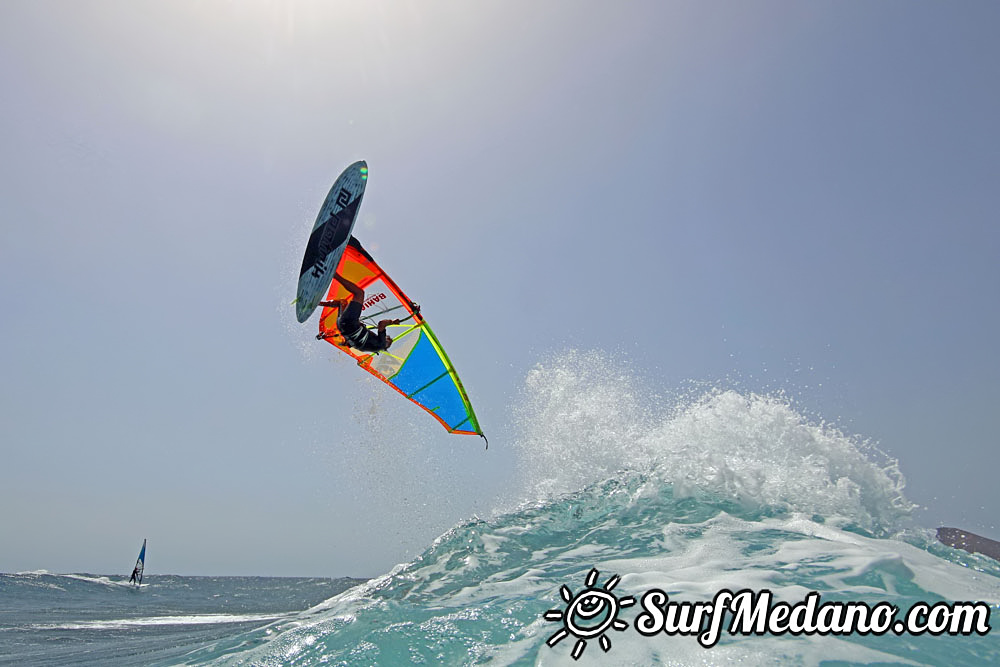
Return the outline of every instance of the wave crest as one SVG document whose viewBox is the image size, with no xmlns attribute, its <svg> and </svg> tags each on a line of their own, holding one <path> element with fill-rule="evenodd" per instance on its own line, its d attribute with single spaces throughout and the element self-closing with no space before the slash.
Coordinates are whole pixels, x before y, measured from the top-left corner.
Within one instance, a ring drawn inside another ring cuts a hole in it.
<svg viewBox="0 0 1000 667">
<path fill-rule="evenodd" d="M 696 396 L 668 401 L 640 388 L 622 363 L 601 353 L 570 351 L 535 366 L 528 374 L 517 415 L 523 432 L 518 442 L 520 474 L 530 498 L 541 499 L 578 490 L 590 484 L 617 477 L 624 472 L 641 472 L 672 486 L 676 498 L 714 496 L 754 511 L 771 510 L 805 513 L 881 536 L 901 531 L 915 506 L 902 495 L 906 483 L 896 461 L 882 453 L 871 442 L 824 423 L 813 423 L 794 408 L 789 398 L 715 388 Z"/>
</svg>

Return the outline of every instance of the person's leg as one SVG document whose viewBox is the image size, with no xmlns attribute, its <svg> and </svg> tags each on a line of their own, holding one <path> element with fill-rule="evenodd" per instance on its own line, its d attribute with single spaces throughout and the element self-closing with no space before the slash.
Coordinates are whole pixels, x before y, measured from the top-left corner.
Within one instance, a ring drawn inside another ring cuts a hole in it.
<svg viewBox="0 0 1000 667">
<path fill-rule="evenodd" d="M 354 300 L 361 302 L 364 300 L 364 291 L 359 287 L 339 274 L 335 273 L 334 278 L 348 290 Z"/>
</svg>

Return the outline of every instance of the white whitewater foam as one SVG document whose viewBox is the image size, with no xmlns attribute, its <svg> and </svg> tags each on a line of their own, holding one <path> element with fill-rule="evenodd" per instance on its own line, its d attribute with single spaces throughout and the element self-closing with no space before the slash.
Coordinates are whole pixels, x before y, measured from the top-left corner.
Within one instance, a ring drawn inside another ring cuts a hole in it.
<svg viewBox="0 0 1000 667">
<path fill-rule="evenodd" d="M 282 616 L 251 614 L 199 614 L 193 615 L 162 616 L 139 618 L 81 621 L 71 623 L 55 624 L 35 624 L 30 627 L 37 630 L 110 630 L 157 626 L 180 626 L 207 625 L 258 622 L 263 623 L 278 620 Z"/>
<path fill-rule="evenodd" d="M 914 506 L 902 494 L 905 482 L 896 462 L 883 454 L 869 442 L 823 423 L 810 423 L 785 398 L 741 393 L 731 390 L 713 390 L 695 398 L 668 403 L 639 389 L 624 367 L 600 353 L 573 351 L 538 365 L 529 373 L 518 414 L 524 435 L 518 442 L 521 475 L 529 498 L 544 498 L 575 491 L 588 484 L 616 476 L 621 471 L 646 472 L 673 486 L 676 497 L 699 497 L 705 493 L 733 501 L 749 509 L 770 508 L 826 516 L 882 535 L 901 531 Z"/>
</svg>

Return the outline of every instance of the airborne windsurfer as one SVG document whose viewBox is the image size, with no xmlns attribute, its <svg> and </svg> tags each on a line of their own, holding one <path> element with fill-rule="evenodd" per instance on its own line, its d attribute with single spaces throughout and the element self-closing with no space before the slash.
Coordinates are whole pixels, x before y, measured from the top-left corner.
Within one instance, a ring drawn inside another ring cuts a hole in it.
<svg viewBox="0 0 1000 667">
<path fill-rule="evenodd" d="M 317 338 L 328 342 L 357 362 L 358 366 L 389 386 L 426 411 L 451 433 L 478 435 L 482 432 L 465 390 L 453 366 L 430 327 L 420 313 L 420 309 L 383 270 L 352 235 L 336 265 L 336 271 L 326 271 L 325 277 L 330 283 L 322 287 L 327 300 L 320 303 L 317 291 L 312 292 L 309 310 L 319 305 L 323 306 Z M 388 352 L 379 354 L 391 345 Z"/>
<path fill-rule="evenodd" d="M 393 340 L 386 332 L 387 325 L 399 325 L 402 320 L 396 319 L 392 320 L 388 319 L 379 321 L 375 330 L 368 327 L 361 322 L 360 318 L 365 297 L 364 290 L 359 287 L 339 274 L 333 276 L 350 294 L 350 298 L 319 302 L 320 306 L 338 308 L 337 327 L 349 346 L 357 350 L 365 352 L 378 352 L 389 349 Z M 325 337 L 321 332 L 316 338 Z M 415 312 L 419 312 L 418 306 Z"/>
</svg>

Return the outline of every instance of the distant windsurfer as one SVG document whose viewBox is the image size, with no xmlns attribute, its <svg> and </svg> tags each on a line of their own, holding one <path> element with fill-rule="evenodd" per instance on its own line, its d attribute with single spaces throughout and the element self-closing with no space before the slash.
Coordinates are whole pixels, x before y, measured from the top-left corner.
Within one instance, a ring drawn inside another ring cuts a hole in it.
<svg viewBox="0 0 1000 667">
<path fill-rule="evenodd" d="M 363 304 L 365 298 L 364 290 L 359 287 L 339 274 L 333 276 L 350 294 L 349 298 L 330 301 L 320 301 L 319 306 L 338 308 L 337 327 L 349 346 L 357 350 L 365 352 L 377 352 L 388 350 L 394 340 L 387 334 L 386 327 L 390 325 L 397 325 L 401 323 L 400 319 L 386 319 L 379 322 L 374 330 L 363 324 L 360 320 Z M 321 333 L 316 337 L 321 339 L 326 336 Z M 419 306 L 415 306 L 415 312 L 419 314 Z"/>
<path fill-rule="evenodd" d="M 130 582 L 128 583 L 136 583 L 139 576 L 139 566 L 137 565 L 134 569 L 131 575 Z"/>
</svg>

